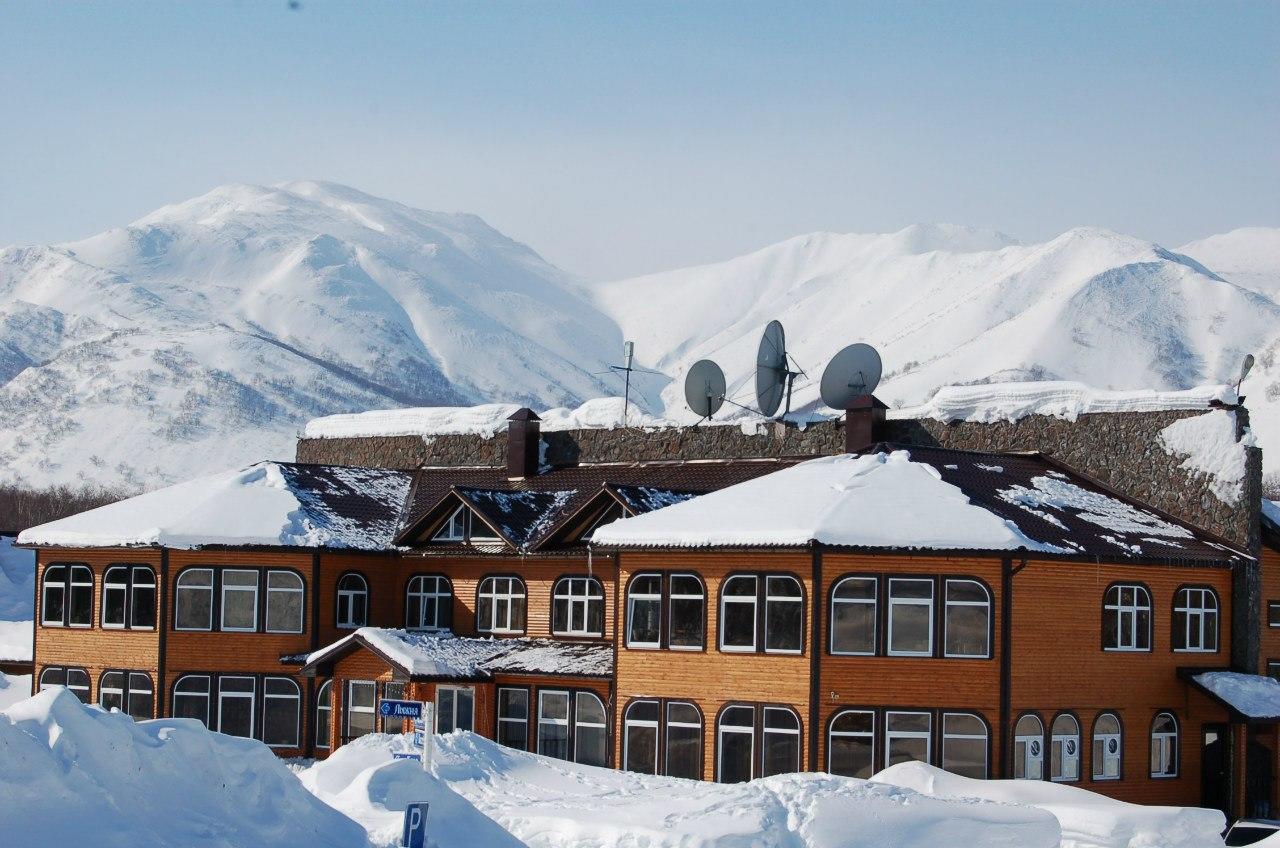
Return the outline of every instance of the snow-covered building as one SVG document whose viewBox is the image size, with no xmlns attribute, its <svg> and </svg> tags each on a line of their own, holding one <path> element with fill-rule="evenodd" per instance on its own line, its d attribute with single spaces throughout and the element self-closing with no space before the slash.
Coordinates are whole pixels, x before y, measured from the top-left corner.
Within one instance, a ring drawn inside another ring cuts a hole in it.
<svg viewBox="0 0 1280 848">
<path fill-rule="evenodd" d="M 260 738 L 285 755 L 322 755 L 358 735 L 401 726 L 377 717 L 377 700 L 396 696 L 436 702 L 440 730 L 471 729 L 509 745 L 591 764 L 727 782 L 800 769 L 862 775 L 914 758 L 972 777 L 1010 776 L 1073 783 L 1136 802 L 1214 805 L 1234 813 L 1276 800 L 1274 786 L 1245 791 L 1245 750 L 1256 743 L 1276 752 L 1276 719 L 1257 706 L 1275 694 L 1238 656 L 1240 624 L 1258 620 L 1249 600 L 1259 566 L 1250 548 L 1117 490 L 1046 453 L 889 442 L 882 411 L 869 404 L 845 429 L 844 449 L 691 458 L 688 445 L 718 435 L 645 434 L 668 458 L 587 460 L 558 444 L 555 462 L 531 411 L 511 414 L 504 452 L 478 461 L 399 469 L 274 462 L 186 483 L 26 531 L 19 542 L 38 551 L 37 685 L 64 684 L 83 697 L 136 714 L 193 716 L 224 732 Z"/>
</svg>

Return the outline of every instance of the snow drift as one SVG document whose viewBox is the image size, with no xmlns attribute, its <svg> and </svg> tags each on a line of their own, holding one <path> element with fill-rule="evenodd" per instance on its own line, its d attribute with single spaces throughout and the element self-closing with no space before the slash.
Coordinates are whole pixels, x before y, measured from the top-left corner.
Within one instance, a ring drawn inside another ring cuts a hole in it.
<svg viewBox="0 0 1280 848">
<path fill-rule="evenodd" d="M 58 686 L 0 711 L 0 842 L 13 846 L 56 845 L 92 845 L 104 848 L 151 846 L 241 848 L 248 846 L 358 848 L 366 843 L 362 827 L 309 794 L 268 748 L 259 742 L 215 734 L 193 719 L 169 719 L 136 723 L 128 716 L 82 705 L 73 694 Z"/>
</svg>

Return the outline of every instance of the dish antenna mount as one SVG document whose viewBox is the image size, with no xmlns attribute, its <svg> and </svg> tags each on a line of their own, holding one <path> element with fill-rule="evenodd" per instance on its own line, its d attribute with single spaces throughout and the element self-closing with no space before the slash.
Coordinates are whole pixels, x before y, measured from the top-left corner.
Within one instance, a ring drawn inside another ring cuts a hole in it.
<svg viewBox="0 0 1280 848">
<path fill-rule="evenodd" d="M 719 365 L 707 358 L 696 362 L 692 365 L 686 375 L 684 387 L 686 401 L 691 411 L 703 418 L 711 418 L 723 405 L 727 388 L 725 376 Z"/>
<path fill-rule="evenodd" d="M 767 325 L 759 343 L 755 378 L 757 403 L 761 414 L 769 418 L 775 415 L 785 396 L 784 417 L 790 410 L 792 390 L 795 377 L 804 373 L 800 370 L 791 371 L 785 345 L 785 334 L 782 324 L 774 319 Z"/>
<path fill-rule="evenodd" d="M 879 354 L 874 347 L 864 343 L 855 343 L 840 350 L 828 364 L 821 378 L 820 393 L 823 402 L 829 407 L 840 410 L 846 410 L 850 402 L 857 397 L 871 394 L 878 385 L 882 374 L 882 362 Z"/>
</svg>

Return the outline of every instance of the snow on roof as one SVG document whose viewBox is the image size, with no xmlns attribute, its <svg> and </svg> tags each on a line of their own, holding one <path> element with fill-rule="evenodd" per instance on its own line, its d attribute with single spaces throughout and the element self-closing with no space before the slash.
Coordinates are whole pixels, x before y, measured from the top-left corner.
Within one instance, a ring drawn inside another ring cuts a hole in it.
<svg viewBox="0 0 1280 848">
<path fill-rule="evenodd" d="M 341 656 L 356 643 L 370 647 L 412 677 L 471 679 L 487 677 L 497 673 L 523 673 L 609 676 L 613 667 L 613 650 L 611 644 L 563 642 L 543 639 L 472 637 L 384 628 L 364 627 L 338 641 L 306 656 L 307 666 Z"/>
<path fill-rule="evenodd" d="M 523 550 L 532 542 L 540 538 L 552 525 L 570 499 L 576 494 L 576 490 L 556 491 L 534 490 L 510 491 L 459 487 L 454 491 L 516 548 Z"/>
<path fill-rule="evenodd" d="M 352 438 L 398 436 L 429 436 L 467 434 L 490 436 L 507 429 L 507 419 L 522 406 L 509 403 L 494 403 L 465 407 L 424 407 L 373 411 L 325 416 L 309 421 L 303 430 L 303 438 Z M 593 398 L 574 409 L 556 407 L 539 413 L 541 431 L 546 432 L 577 429 L 611 429 L 623 426 L 638 427 L 675 427 L 678 422 L 652 416 L 630 404 L 624 419 L 624 398 Z"/>
<path fill-rule="evenodd" d="M 887 417 L 893 419 L 913 419 L 930 418 L 942 421 L 975 421 L 979 422 L 1012 421 L 1031 415 L 1047 415 L 1074 421 L 1081 414 L 1108 412 L 1129 412 L 1208 408 L 1211 400 L 1233 405 L 1238 400 L 1234 388 L 1226 385 L 1207 385 L 1179 391 L 1129 390 L 1101 390 L 1074 381 L 1042 381 L 980 384 L 964 386 L 947 386 L 940 388 L 930 400 L 920 405 L 888 410 Z"/>
<path fill-rule="evenodd" d="M 1219 500 L 1232 505 L 1238 503 L 1242 495 L 1247 469 L 1247 448 L 1257 444 L 1252 434 L 1247 432 L 1241 440 L 1236 438 L 1236 417 L 1225 410 L 1213 410 L 1202 415 L 1178 420 L 1161 431 L 1159 441 L 1167 454 L 1185 457 L 1180 467 L 1195 475 L 1208 476 L 1210 489 Z"/>
<path fill-rule="evenodd" d="M 260 462 L 243 469 L 197 478 L 23 531 L 18 538 L 22 544 L 83 547 L 104 546 L 163 546 L 173 548 L 196 548 L 208 545 L 325 547 L 375 550 L 389 548 L 412 475 L 389 470 Z"/>
<path fill-rule="evenodd" d="M 1191 539 L 1195 536 L 1187 527 L 1169 522 L 1154 513 L 1144 510 L 1099 491 L 1085 488 L 1071 481 L 1045 475 L 1032 478 L 1032 486 L 1016 485 L 1000 490 L 997 497 L 1027 510 L 1053 523 L 1061 524 L 1061 520 L 1054 515 L 1053 511 L 1071 510 L 1075 516 L 1114 534 L 1133 534 L 1144 535 L 1146 540 L 1159 543 L 1169 540 Z"/>
<path fill-rule="evenodd" d="M 613 490 L 617 496 L 633 514 L 642 514 L 686 501 L 698 496 L 698 493 L 657 488 L 646 486 L 624 485 L 613 485 Z"/>
<path fill-rule="evenodd" d="M 1275 531 L 1280 532 L 1280 501 L 1276 501 L 1263 499 L 1261 505 L 1261 513 L 1263 521 L 1269 523 Z"/>
<path fill-rule="evenodd" d="M 1028 538 L 1013 523 L 973 504 L 957 486 L 944 482 L 938 472 L 929 464 L 913 462 L 908 450 L 817 458 L 698 498 L 600 527 L 591 540 L 597 544 L 695 547 L 725 545 L 764 545 L 801 546 L 813 541 L 834 545 L 897 548 L 1066 551 Z"/>
<path fill-rule="evenodd" d="M 1267 676 L 1230 671 L 1211 671 L 1192 675 L 1191 680 L 1206 692 L 1244 717 L 1251 719 L 1280 719 L 1280 682 Z"/>
</svg>

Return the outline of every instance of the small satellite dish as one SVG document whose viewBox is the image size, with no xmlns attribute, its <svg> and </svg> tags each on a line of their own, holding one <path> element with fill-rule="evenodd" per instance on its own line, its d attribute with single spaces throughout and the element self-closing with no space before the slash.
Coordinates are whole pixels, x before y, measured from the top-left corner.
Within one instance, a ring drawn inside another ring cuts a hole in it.
<svg viewBox="0 0 1280 848">
<path fill-rule="evenodd" d="M 820 393 L 823 402 L 831 408 L 843 410 L 853 398 L 872 393 L 878 385 L 882 372 L 881 357 L 874 347 L 864 343 L 855 343 L 844 348 L 835 355 L 827 366 L 821 378 Z"/>
<path fill-rule="evenodd" d="M 780 322 L 774 320 L 767 325 L 759 344 L 757 356 L 756 383 L 756 394 L 759 411 L 766 417 L 772 417 L 777 411 L 782 402 L 784 394 L 790 388 L 790 373 L 787 365 L 784 330 Z"/>
<path fill-rule="evenodd" d="M 709 418 L 719 410 L 724 402 L 727 386 L 725 376 L 721 368 L 713 361 L 705 359 L 696 362 L 691 366 L 686 376 L 684 389 L 687 404 L 693 412 L 703 418 Z"/>
</svg>

